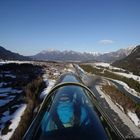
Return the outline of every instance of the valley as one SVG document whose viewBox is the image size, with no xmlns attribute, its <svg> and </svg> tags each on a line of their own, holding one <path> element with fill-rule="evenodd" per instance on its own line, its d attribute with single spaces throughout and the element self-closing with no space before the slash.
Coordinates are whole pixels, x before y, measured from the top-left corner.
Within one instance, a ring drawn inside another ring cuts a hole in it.
<svg viewBox="0 0 140 140">
<path fill-rule="evenodd" d="M 81 61 L 80 62 L 74 57 L 75 61 L 69 60 L 71 61 L 55 61 L 25 60 L 27 61 L 13 60 L 1 60 L 0 63 L 0 140 L 8 140 L 6 139 L 14 140 L 22 138 L 32 122 L 38 112 L 40 107 L 43 102 L 44 98 L 48 96 L 51 89 L 57 84 L 59 79 L 63 74 L 68 73 L 75 73 L 82 80 L 83 84 L 91 89 L 98 102 L 107 114 L 109 118 L 117 129 L 118 129 L 125 138 L 140 138 L 140 76 L 135 73 L 135 71 L 128 71 L 130 70 L 123 67 L 118 67 L 106 62 L 88 61 L 85 62 Z M 128 58 L 133 54 L 129 53 L 127 57 Z M 72 57 L 70 52 L 69 56 Z M 139 62 L 137 66 L 139 67 Z M 138 55 L 139 49 L 138 52 L 136 51 Z"/>
</svg>

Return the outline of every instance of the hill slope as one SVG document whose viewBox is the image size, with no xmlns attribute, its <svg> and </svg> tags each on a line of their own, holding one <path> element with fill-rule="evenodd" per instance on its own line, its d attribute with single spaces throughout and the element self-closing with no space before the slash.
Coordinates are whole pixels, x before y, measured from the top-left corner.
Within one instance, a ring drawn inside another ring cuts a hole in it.
<svg viewBox="0 0 140 140">
<path fill-rule="evenodd" d="M 12 52 L 8 50 L 1 46 L 0 47 L 0 59 L 5 60 L 30 60 L 30 58 L 23 56 L 17 53 Z"/>
<path fill-rule="evenodd" d="M 120 49 L 116 51 L 102 54 L 97 57 L 98 60 L 104 62 L 110 62 L 108 63 L 113 62 L 114 62 L 114 61 L 122 59 L 129 55 L 134 48 L 135 47 L 128 47 L 130 48 L 126 48 Z"/>
<path fill-rule="evenodd" d="M 128 56 L 123 59 L 116 61 L 111 65 L 115 66 L 120 67 L 122 68 L 130 71 L 137 75 L 140 75 L 140 45 L 139 45 L 137 46 L 136 46 Z"/>
</svg>

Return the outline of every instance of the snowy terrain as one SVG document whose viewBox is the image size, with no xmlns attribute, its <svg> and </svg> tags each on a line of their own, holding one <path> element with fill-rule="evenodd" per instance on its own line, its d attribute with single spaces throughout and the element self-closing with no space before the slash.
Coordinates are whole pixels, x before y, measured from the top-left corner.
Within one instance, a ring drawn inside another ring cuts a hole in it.
<svg viewBox="0 0 140 140">
<path fill-rule="evenodd" d="M 140 129 L 136 126 L 139 126 L 136 124 L 140 121 L 137 117 L 137 120 L 135 120 L 137 115 L 133 113 L 133 114 L 130 112 L 128 112 L 130 117 L 132 120 L 132 122 L 128 117 L 120 108 L 120 107 L 117 106 L 119 105 L 114 104 L 112 100 L 111 100 L 109 96 L 106 95 L 101 91 L 100 86 L 96 86 L 96 88 L 98 92 L 102 98 L 106 98 L 105 99 L 109 105 L 111 109 L 115 111 L 123 122 L 124 124 L 128 126 L 130 130 L 134 133 L 134 134 L 138 139 L 140 136 Z M 135 126 L 134 124 L 135 122 Z"/>
<path fill-rule="evenodd" d="M 17 94 L 22 92 L 22 90 L 20 90 L 9 88 L 0 88 L 0 107 L 4 106 L 5 105 L 11 101 L 15 98 Z"/>
<path fill-rule="evenodd" d="M 110 65 L 110 63 L 98 62 L 97 63 L 93 63 L 93 65 L 98 67 L 98 66 L 106 68 L 110 68 L 108 69 L 113 70 L 126 71 L 124 69 L 115 67 Z"/>
<path fill-rule="evenodd" d="M 16 75 L 11 74 L 11 72 L 9 71 L 2 71 L 2 75 L 1 73 L 0 78 L 3 80 L 7 78 L 8 77 L 10 81 L 6 82 L 0 82 L 0 138 L 3 140 L 8 140 L 12 135 L 18 125 L 19 121 L 20 121 L 20 117 L 24 111 L 26 107 L 26 105 L 21 102 L 19 98 L 21 96 L 22 90 L 20 89 L 13 88 L 10 86 L 12 82 L 12 80 L 16 78 Z M 8 129 L 6 132 L 6 128 Z"/>
<path fill-rule="evenodd" d="M 134 79 L 134 80 L 139 82 L 140 84 L 140 76 L 134 75 L 135 74 L 128 72 L 130 73 L 125 73 L 125 70 L 124 69 L 111 66 L 109 63 L 104 63 L 101 62 L 97 63 L 92 64 L 97 67 L 95 68 L 100 68 L 97 66 L 105 67 L 103 68 L 107 68 L 111 71 L 109 72 L 113 72 L 115 74 L 123 76 L 127 78 L 131 78 Z M 118 70 L 122 72 L 115 72 L 110 70 Z"/>
<path fill-rule="evenodd" d="M 99 66 L 105 67 L 109 67 L 111 65 L 109 63 L 99 62 L 95 63 L 94 64 L 94 65 Z"/>
<path fill-rule="evenodd" d="M 111 79 L 112 80 L 118 83 L 119 84 L 123 85 L 124 89 L 130 93 L 138 98 L 140 98 L 140 93 L 139 93 L 133 89 L 131 88 L 125 83 L 121 81 L 117 80 Z M 107 78 L 109 79 L 111 78 Z"/>
<path fill-rule="evenodd" d="M 134 75 L 131 73 L 130 74 L 119 72 L 112 72 L 114 73 L 128 78 L 131 78 L 139 82 L 140 84 L 140 76 Z"/>
<path fill-rule="evenodd" d="M 4 112 L 2 115 L 3 116 L 0 120 L 0 125 L 1 123 L 0 128 L 0 129 L 4 128 L 6 122 L 10 121 L 11 123 L 9 127 L 9 131 L 6 135 L 2 135 L 2 133 L 0 130 L 0 138 L 3 140 L 7 140 L 11 137 L 18 125 L 20 121 L 22 115 L 26 107 L 26 104 L 22 104 L 15 107 L 19 108 L 12 114 L 11 115 L 9 111 Z"/>
<path fill-rule="evenodd" d="M 16 60 L 18 61 L 0 61 L 0 65 L 8 64 L 12 63 L 21 64 L 27 63 L 26 64 L 28 63 L 32 63 L 32 61 L 20 61 Z"/>
<path fill-rule="evenodd" d="M 21 65 L 18 65 L 18 71 L 16 68 L 17 65 L 14 65 L 15 63 L 18 64 L 28 64 L 32 62 L 20 61 L 2 61 L 4 62 L 0 62 L 0 67 L 3 69 L 0 69 L 0 140 L 7 140 L 11 137 L 18 125 L 20 121 L 20 119 L 26 108 L 26 106 L 23 93 L 23 86 L 27 85 L 26 81 L 29 82 L 29 77 L 30 73 L 27 72 L 30 72 L 28 65 L 24 65 L 25 70 Z M 8 63 L 13 64 L 13 65 L 4 67 L 5 64 L 10 64 Z M 11 69 L 11 66 L 15 68 L 16 69 Z M 31 67 L 34 68 L 34 66 Z M 31 72 L 33 70 L 32 68 Z M 31 74 L 34 75 L 34 73 Z M 27 71 L 26 69 L 27 67 Z"/>
<path fill-rule="evenodd" d="M 46 84 L 47 87 L 43 90 L 40 96 L 40 99 L 43 99 L 47 94 L 48 96 L 48 94 L 54 85 L 55 85 L 56 81 L 57 80 L 48 79 L 48 74 L 46 73 L 43 75 L 43 79 Z M 55 75 L 56 77 L 56 72 Z"/>
<path fill-rule="evenodd" d="M 128 115 L 134 123 L 136 126 L 140 127 L 140 120 L 137 115 L 133 112 L 132 111 L 128 111 L 127 115 L 128 113 Z"/>
</svg>

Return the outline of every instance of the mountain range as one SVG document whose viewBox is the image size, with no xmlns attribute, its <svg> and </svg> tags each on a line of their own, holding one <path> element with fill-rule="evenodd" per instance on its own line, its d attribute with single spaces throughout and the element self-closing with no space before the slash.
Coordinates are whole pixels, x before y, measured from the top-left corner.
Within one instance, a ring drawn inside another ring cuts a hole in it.
<svg viewBox="0 0 140 140">
<path fill-rule="evenodd" d="M 90 52 L 86 52 L 80 53 L 82 52 L 68 51 L 51 50 L 46 50 L 39 53 L 33 56 L 30 57 L 35 60 L 40 60 L 57 61 L 96 61 L 109 62 L 113 62 L 120 59 L 125 57 L 131 52 L 134 47 L 129 47 L 131 48 L 121 49 L 120 50 L 108 53 L 101 54 L 101 53 Z"/>
<path fill-rule="evenodd" d="M 102 53 L 90 52 L 82 52 L 84 53 L 73 51 L 67 51 L 69 50 L 62 51 L 56 50 L 50 49 L 52 50 L 46 50 L 42 51 L 39 53 L 35 55 L 27 57 L 21 55 L 17 53 L 12 52 L 2 47 L 0 47 L 0 59 L 5 60 L 27 60 L 31 59 L 35 60 L 52 61 L 77 61 L 92 62 L 96 61 L 109 62 L 113 62 L 120 59 L 124 58 L 130 54 L 130 53 L 133 49 L 133 47 L 128 48 L 124 49 L 120 49 L 120 50 L 108 53 L 100 54 Z"/>
<path fill-rule="evenodd" d="M 139 45 L 135 47 L 128 56 L 120 60 L 115 61 L 112 65 L 118 67 L 125 69 L 132 72 L 137 75 L 140 75 L 140 45 Z"/>
</svg>

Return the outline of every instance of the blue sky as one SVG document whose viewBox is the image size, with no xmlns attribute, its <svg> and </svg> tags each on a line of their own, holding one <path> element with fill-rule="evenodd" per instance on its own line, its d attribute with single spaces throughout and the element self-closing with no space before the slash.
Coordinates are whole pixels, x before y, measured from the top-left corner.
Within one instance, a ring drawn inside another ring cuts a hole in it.
<svg viewBox="0 0 140 140">
<path fill-rule="evenodd" d="M 140 13 L 139 8 L 140 4 L 140 0 L 0 0 L 0 45 L 10 50 L 20 53 L 24 55 L 30 55 L 35 54 L 43 50 L 50 49 L 67 50 L 71 50 L 83 52 L 86 51 L 93 52 L 107 52 L 114 51 L 118 49 L 140 44 Z"/>
</svg>

